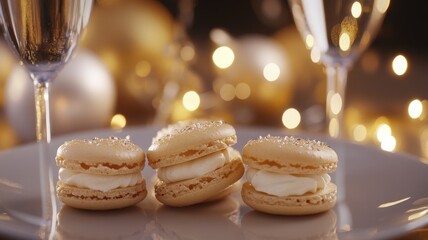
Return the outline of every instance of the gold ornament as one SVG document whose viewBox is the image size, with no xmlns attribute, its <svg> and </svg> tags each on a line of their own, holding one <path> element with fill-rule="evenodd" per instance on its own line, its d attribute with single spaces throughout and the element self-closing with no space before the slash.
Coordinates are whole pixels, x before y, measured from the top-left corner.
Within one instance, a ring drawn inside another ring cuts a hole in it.
<svg viewBox="0 0 428 240">
<path fill-rule="evenodd" d="M 153 99 L 161 93 L 165 82 L 168 77 L 171 61 L 166 54 L 166 49 L 172 40 L 172 33 L 173 21 L 172 17 L 165 7 L 156 1 L 126 0 L 128 1 L 102 1 L 94 7 L 87 33 L 83 42 L 84 46 L 96 52 L 112 73 L 116 83 L 118 91 L 117 111 L 131 117 L 136 115 L 146 117 L 151 115 L 154 111 L 152 104 Z"/>
<path fill-rule="evenodd" d="M 4 87 L 6 80 L 11 72 L 14 65 L 15 65 L 16 61 L 14 57 L 10 51 L 7 45 L 1 40 L 0 41 L 0 110 L 4 105 Z"/>
<path fill-rule="evenodd" d="M 2 117 L 0 117 L 0 150 L 9 148 L 13 147 L 18 144 L 18 140 L 15 132 L 10 124 Z"/>
<path fill-rule="evenodd" d="M 289 63 L 290 72 L 292 73 L 293 79 L 296 83 L 295 94 L 303 94 L 307 97 L 311 98 L 318 103 L 325 103 L 325 74 L 322 66 L 311 61 L 310 52 L 306 47 L 300 35 L 294 25 L 280 30 L 274 36 L 275 41 L 280 44 L 284 52 L 290 60 Z"/>
<path fill-rule="evenodd" d="M 232 49 L 234 59 L 231 65 L 222 69 L 216 67 L 218 78 L 213 85 L 214 91 L 225 101 L 230 101 L 234 100 L 234 103 L 249 105 L 257 114 L 258 119 L 264 118 L 272 123 L 272 118 L 278 117 L 279 121 L 282 113 L 291 100 L 294 94 L 293 72 L 290 71 L 290 63 L 292 60 L 276 41 L 269 37 L 258 35 L 248 35 L 237 39 L 227 36 L 227 41 L 220 43 Z M 213 59 L 219 58 L 217 66 L 223 64 L 224 59 L 229 61 L 228 52 L 218 49 L 220 51 L 214 52 Z"/>
</svg>

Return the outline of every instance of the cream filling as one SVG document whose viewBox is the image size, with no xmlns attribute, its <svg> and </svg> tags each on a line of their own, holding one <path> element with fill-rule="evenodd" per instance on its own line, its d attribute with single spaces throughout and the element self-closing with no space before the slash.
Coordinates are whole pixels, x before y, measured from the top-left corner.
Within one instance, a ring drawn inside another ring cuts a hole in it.
<svg viewBox="0 0 428 240">
<path fill-rule="evenodd" d="M 251 168 L 249 168 L 246 175 L 247 179 L 251 184 L 257 191 L 266 193 L 272 195 L 277 196 L 281 196 L 302 195 L 309 192 L 314 193 L 326 187 L 327 184 L 331 181 L 331 177 L 327 174 L 315 175 L 289 175 L 277 173 Z"/>
<path fill-rule="evenodd" d="M 100 175 L 83 173 L 70 170 L 64 168 L 60 168 L 59 173 L 59 180 L 68 185 L 96 190 L 99 190 L 105 192 L 109 191 L 113 189 L 134 186 L 142 182 L 142 176 L 140 172 L 136 173 L 120 175 Z"/>
<path fill-rule="evenodd" d="M 230 157 L 232 148 L 228 148 L 224 150 L 190 161 L 174 165 L 161 168 L 157 169 L 157 175 L 159 179 L 167 183 L 176 182 L 180 181 L 194 178 L 199 177 L 207 173 L 215 170 L 223 166 L 230 161 Z"/>
</svg>

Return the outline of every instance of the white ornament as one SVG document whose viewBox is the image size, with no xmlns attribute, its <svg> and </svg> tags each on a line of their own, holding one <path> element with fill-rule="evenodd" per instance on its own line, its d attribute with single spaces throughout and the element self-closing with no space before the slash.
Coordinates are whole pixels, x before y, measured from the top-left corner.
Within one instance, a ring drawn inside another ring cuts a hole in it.
<svg viewBox="0 0 428 240">
<path fill-rule="evenodd" d="M 94 128 L 98 128 L 107 126 L 115 110 L 116 96 L 116 87 L 112 77 L 108 70 L 98 58 L 93 54 L 87 51 L 80 51 L 60 72 L 58 76 L 50 85 L 50 101 L 51 129 L 53 135 Z M 33 83 L 25 69 L 21 66 L 17 66 L 12 72 L 6 83 L 5 92 L 5 103 L 6 115 L 10 123 L 22 141 L 30 141 L 35 139 L 35 109 L 34 102 Z"/>
</svg>

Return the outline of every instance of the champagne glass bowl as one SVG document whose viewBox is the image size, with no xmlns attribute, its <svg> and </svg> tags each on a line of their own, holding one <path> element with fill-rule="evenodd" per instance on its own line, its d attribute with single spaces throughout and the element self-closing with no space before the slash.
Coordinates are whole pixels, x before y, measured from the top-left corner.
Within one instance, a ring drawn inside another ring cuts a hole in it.
<svg viewBox="0 0 428 240">
<path fill-rule="evenodd" d="M 345 92 L 348 71 L 354 62 L 370 44 L 374 38 L 382 22 L 389 5 L 389 0 L 289 0 L 290 5 L 296 26 L 301 34 L 303 39 L 313 55 L 319 56 L 326 69 L 327 81 L 326 116 L 329 135 L 335 137 L 344 137 L 343 115 Z"/>
</svg>

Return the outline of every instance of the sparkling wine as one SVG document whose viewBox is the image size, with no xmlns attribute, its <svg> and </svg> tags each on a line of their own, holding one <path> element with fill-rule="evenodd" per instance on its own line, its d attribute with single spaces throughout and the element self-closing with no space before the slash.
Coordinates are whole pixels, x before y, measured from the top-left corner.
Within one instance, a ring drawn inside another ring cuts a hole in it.
<svg viewBox="0 0 428 240">
<path fill-rule="evenodd" d="M 92 4 L 92 0 L 0 0 L 3 26 L 6 40 L 24 65 L 28 68 L 30 72 L 57 71 L 59 66 L 66 62 L 69 58 L 78 41 L 81 32 L 87 24 Z"/>
<path fill-rule="evenodd" d="M 352 63 L 359 54 L 366 49 L 374 37 L 378 29 L 389 4 L 389 0 L 290 0 L 292 10 L 296 24 L 302 34 L 305 41 L 308 47 L 313 47 L 313 51 L 318 51 L 324 64 L 331 66 L 335 64 L 346 65 Z"/>
</svg>

